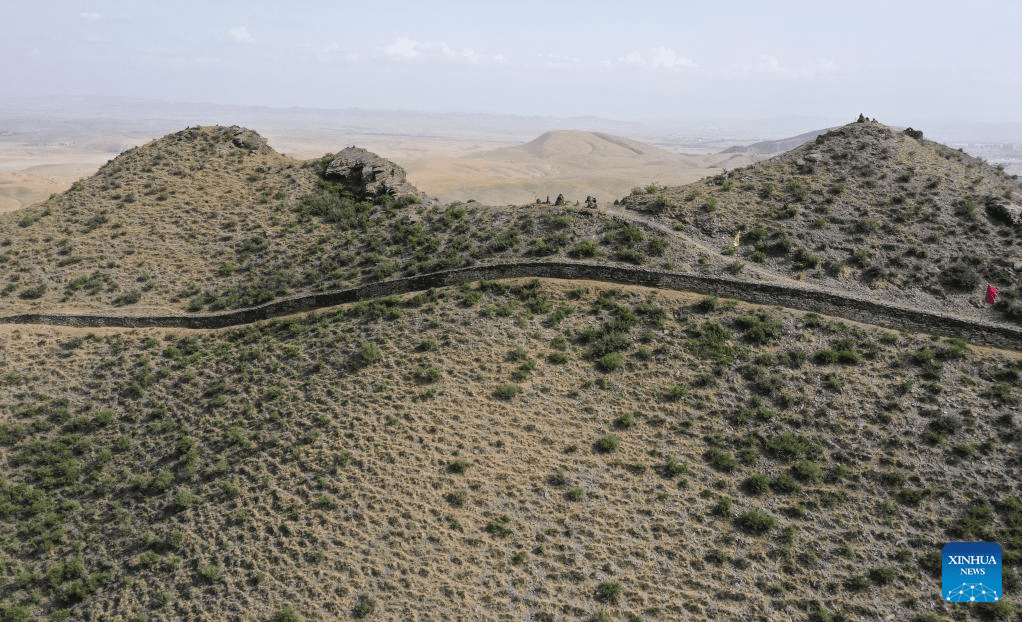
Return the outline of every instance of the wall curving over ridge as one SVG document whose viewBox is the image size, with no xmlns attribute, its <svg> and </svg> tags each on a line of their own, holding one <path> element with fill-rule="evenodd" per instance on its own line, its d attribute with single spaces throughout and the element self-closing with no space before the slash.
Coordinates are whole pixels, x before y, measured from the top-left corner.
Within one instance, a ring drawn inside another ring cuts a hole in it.
<svg viewBox="0 0 1022 622">
<path fill-rule="evenodd" d="M 524 277 L 590 280 L 676 290 L 736 299 L 758 304 L 775 305 L 841 317 L 860 322 L 963 339 L 974 343 L 1022 351 L 1022 329 L 907 308 L 856 297 L 797 286 L 747 282 L 727 277 L 664 272 L 608 265 L 562 262 L 524 262 L 520 263 L 470 267 L 369 284 L 355 288 L 298 296 L 240 310 L 208 314 L 145 316 L 43 313 L 0 317 L 1 323 L 25 323 L 88 327 L 165 327 L 199 329 L 213 329 L 245 324 L 284 315 L 389 295 L 418 291 L 476 280 Z"/>
</svg>

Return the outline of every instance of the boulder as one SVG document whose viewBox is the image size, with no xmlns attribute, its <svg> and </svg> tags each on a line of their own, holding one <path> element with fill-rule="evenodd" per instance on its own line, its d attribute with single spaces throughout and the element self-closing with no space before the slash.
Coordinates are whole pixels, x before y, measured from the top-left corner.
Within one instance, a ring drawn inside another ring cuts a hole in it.
<svg viewBox="0 0 1022 622">
<path fill-rule="evenodd" d="M 1022 207 L 1012 204 L 1008 204 L 1000 202 L 995 199 L 988 199 L 985 206 L 988 215 L 993 219 L 1000 222 L 1017 228 L 1022 229 Z"/>
<path fill-rule="evenodd" d="M 234 146 L 254 152 L 265 153 L 272 151 L 268 145 L 267 140 L 256 132 L 252 130 L 238 126 L 231 126 L 229 130 L 233 136 L 232 139 Z"/>
<path fill-rule="evenodd" d="M 417 189 L 406 181 L 406 172 L 402 167 L 363 148 L 349 147 L 337 153 L 327 167 L 324 175 L 327 179 L 341 181 L 361 194 L 376 196 L 409 194 L 419 196 L 423 195 Z"/>
</svg>

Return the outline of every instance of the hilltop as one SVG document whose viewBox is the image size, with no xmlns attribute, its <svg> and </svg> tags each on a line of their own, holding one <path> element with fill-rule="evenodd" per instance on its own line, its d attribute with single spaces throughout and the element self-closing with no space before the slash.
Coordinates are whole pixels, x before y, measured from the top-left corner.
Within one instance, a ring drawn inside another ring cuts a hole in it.
<svg viewBox="0 0 1022 622">
<path fill-rule="evenodd" d="M 683 155 L 650 144 L 605 132 L 570 130 L 547 131 L 527 143 L 484 151 L 457 158 L 429 158 L 407 162 L 410 180 L 444 201 L 475 199 L 490 204 L 529 203 L 536 198 L 555 197 L 561 193 L 574 201 L 590 195 L 609 203 L 639 185 L 690 183 L 727 167 L 743 166 L 759 158 L 740 154 Z"/>
<path fill-rule="evenodd" d="M 406 181 L 403 168 L 363 150 L 352 151 L 372 161 L 382 176 L 398 170 L 393 187 L 382 189 L 358 176 L 338 178 L 330 168 L 348 150 L 301 162 L 276 153 L 258 133 L 242 127 L 192 127 L 119 154 L 91 177 L 31 208 L 0 214 L 0 310 L 11 313 L 33 310 L 91 311 L 119 307 L 127 314 L 212 311 L 250 306 L 289 295 L 342 288 L 373 281 L 483 263 L 532 258 L 595 259 L 633 265 L 651 259 L 662 265 L 686 265 L 696 260 L 694 249 L 642 224 L 631 227 L 602 212 L 568 205 L 495 208 L 474 203 L 439 204 Z"/>
<path fill-rule="evenodd" d="M 970 317 L 991 317 L 982 300 L 982 288 L 989 282 L 1002 290 L 995 315 L 1012 322 L 1022 320 L 1019 279 L 1022 274 L 1022 184 L 999 168 L 927 139 L 915 129 L 897 131 L 873 120 L 862 120 L 824 133 L 805 145 L 767 160 L 686 186 L 657 188 L 625 197 L 622 202 L 628 209 L 654 215 L 681 228 L 694 240 L 718 244 L 722 251 L 732 253 L 731 240 L 739 233 L 741 244 L 733 258 L 746 266 L 764 266 L 778 274 L 833 289 Z"/>
</svg>

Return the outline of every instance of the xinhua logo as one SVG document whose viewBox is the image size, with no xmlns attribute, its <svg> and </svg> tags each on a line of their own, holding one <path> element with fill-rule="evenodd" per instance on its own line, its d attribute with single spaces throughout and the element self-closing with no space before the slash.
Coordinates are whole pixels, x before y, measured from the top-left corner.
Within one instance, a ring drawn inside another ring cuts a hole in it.
<svg viewBox="0 0 1022 622">
<path fill-rule="evenodd" d="M 1002 579 L 1001 565 L 1002 561 L 1002 550 L 1000 544 L 987 542 L 955 542 L 944 545 L 942 553 L 942 597 L 947 602 L 995 602 L 1001 599 Z"/>
</svg>

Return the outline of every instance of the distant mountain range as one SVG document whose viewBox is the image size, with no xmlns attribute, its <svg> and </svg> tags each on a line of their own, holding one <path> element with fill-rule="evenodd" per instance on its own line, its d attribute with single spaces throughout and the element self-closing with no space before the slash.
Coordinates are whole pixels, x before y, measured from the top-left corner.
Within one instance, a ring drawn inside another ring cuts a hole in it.
<svg viewBox="0 0 1022 622">
<path fill-rule="evenodd" d="M 763 141 L 744 146 L 738 145 L 727 148 L 721 152 L 730 154 L 737 153 L 749 153 L 771 155 L 782 153 L 798 147 L 814 139 L 818 136 L 834 128 L 826 128 L 808 132 L 784 139 Z"/>
</svg>

